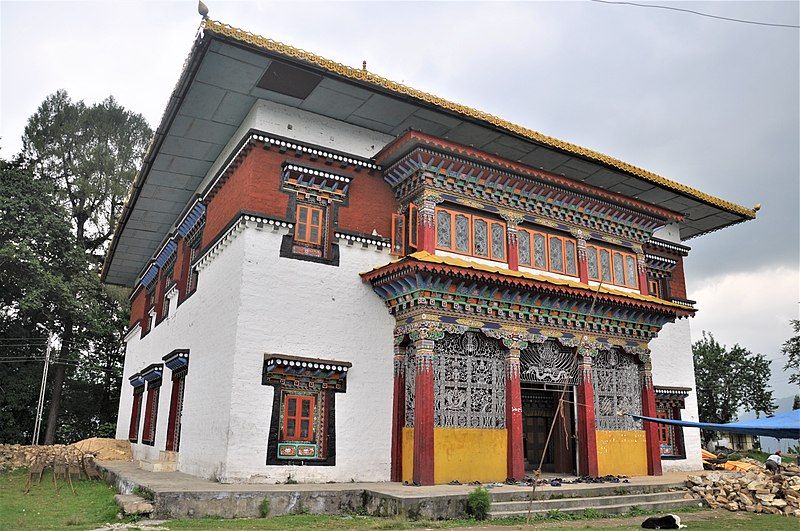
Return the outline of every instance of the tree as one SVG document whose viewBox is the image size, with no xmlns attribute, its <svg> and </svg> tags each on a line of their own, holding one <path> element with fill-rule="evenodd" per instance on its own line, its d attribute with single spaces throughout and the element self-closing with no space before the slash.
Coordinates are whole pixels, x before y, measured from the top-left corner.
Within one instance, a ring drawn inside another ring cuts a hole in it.
<svg viewBox="0 0 800 531">
<path fill-rule="evenodd" d="M 109 349 L 109 337 L 118 340 L 124 324 L 124 305 L 119 305 L 119 297 L 100 284 L 98 273 L 104 252 L 112 235 L 126 195 L 139 166 L 152 133 L 143 117 L 121 108 L 111 96 L 99 104 L 88 106 L 83 101 L 73 102 L 64 90 L 46 98 L 28 122 L 23 137 L 23 163 L 34 181 L 47 188 L 52 202 L 63 216 L 61 236 L 69 250 L 70 260 L 42 264 L 42 268 L 61 282 L 57 283 L 63 297 L 50 303 L 48 319 L 61 340 L 61 350 L 56 353 L 44 442 L 48 444 L 55 441 L 65 381 L 74 377 L 80 379 L 84 377 L 80 372 L 99 355 L 107 358 L 99 366 L 108 368 L 114 365 L 113 358 L 120 358 L 119 344 Z"/>
<path fill-rule="evenodd" d="M 800 395 L 795 395 L 794 397 L 792 409 L 795 410 L 796 410 L 800 409 Z"/>
<path fill-rule="evenodd" d="M 757 416 L 762 413 L 771 414 L 776 408 L 768 382 L 771 374 L 770 363 L 763 354 L 754 354 L 737 344 L 730 349 L 718 343 L 711 334 L 703 333 L 703 338 L 692 345 L 697 389 L 699 416 L 701 422 L 724 423 L 735 421 L 740 409 L 756 412 Z M 713 432 L 703 431 L 703 438 L 706 445 L 713 437 Z"/>
<path fill-rule="evenodd" d="M 793 329 L 794 335 L 785 342 L 782 347 L 781 352 L 787 357 L 787 361 L 783 369 L 785 371 L 790 371 L 789 378 L 789 382 L 800 385 L 800 320 L 791 320 L 790 322 Z"/>
</svg>

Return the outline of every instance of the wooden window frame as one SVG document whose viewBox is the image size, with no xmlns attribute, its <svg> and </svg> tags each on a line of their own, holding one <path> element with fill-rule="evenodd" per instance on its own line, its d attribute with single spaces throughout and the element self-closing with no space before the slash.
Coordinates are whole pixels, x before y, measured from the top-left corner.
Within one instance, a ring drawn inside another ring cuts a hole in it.
<svg viewBox="0 0 800 531">
<path fill-rule="evenodd" d="M 520 265 L 541 271 L 546 271 L 576 278 L 578 278 L 577 240 L 573 238 L 559 234 L 548 233 L 540 230 L 519 227 L 517 231 L 523 231 L 527 233 L 530 239 L 530 263 L 519 262 Z M 550 247 L 550 241 L 554 238 L 559 239 L 562 253 L 562 258 L 563 270 L 555 270 L 552 266 Z M 535 240 L 537 235 L 543 236 L 545 243 L 545 269 L 537 268 L 536 261 Z M 574 244 L 573 261 L 576 269 L 574 274 L 567 273 L 567 244 L 568 240 Z"/>
<path fill-rule="evenodd" d="M 325 207 L 314 205 L 307 203 L 297 203 L 295 211 L 295 225 L 294 238 L 295 242 L 317 246 L 321 246 L 324 238 L 325 214 Z M 319 212 L 319 221 L 317 239 L 311 239 L 312 228 L 316 225 L 312 224 L 313 211 Z M 304 223 L 305 227 L 304 234 L 300 234 L 301 219 L 300 215 L 301 209 L 307 209 L 307 217 Z"/>
<path fill-rule="evenodd" d="M 588 257 L 590 253 L 594 253 L 596 257 L 597 269 L 597 277 L 588 276 L 589 280 L 600 282 L 602 277 L 601 252 L 605 251 L 609 253 L 611 280 L 602 282 L 605 284 L 636 289 L 639 287 L 638 271 L 638 260 L 635 254 L 623 251 L 618 251 L 607 247 L 595 245 L 587 245 L 586 251 L 587 255 L 587 265 L 589 260 Z M 620 255 L 622 258 L 624 283 L 620 284 L 616 282 L 616 270 L 614 260 L 614 255 Z M 632 279 L 628 279 L 627 266 L 627 257 L 632 257 L 634 261 L 634 274 Z"/>
<path fill-rule="evenodd" d="M 160 397 L 160 381 L 156 385 L 148 384 L 146 399 L 144 425 L 141 440 L 142 444 L 153 446 L 155 445 L 155 441 L 157 429 L 157 423 L 158 409 Z"/>
<path fill-rule="evenodd" d="M 494 261 L 503 262 L 508 262 L 507 229 L 507 224 L 503 221 L 481 215 L 473 214 L 464 211 L 445 208 L 436 208 L 434 213 L 435 227 L 435 237 L 436 249 L 461 255 Z M 477 254 L 475 250 L 474 237 L 474 228 L 476 220 L 480 220 L 486 223 L 487 227 L 487 254 L 483 255 Z M 465 253 L 457 248 L 456 217 L 459 215 L 465 216 L 468 221 L 468 247 L 469 251 Z M 446 247 L 439 244 L 438 237 L 439 215 L 440 211 L 445 213 L 449 216 L 450 236 L 450 246 Z M 504 256 L 501 258 L 496 257 L 493 252 L 493 242 L 492 225 L 500 225 L 503 229 L 503 235 L 501 239 Z"/>
<path fill-rule="evenodd" d="M 492 260 L 492 235 L 491 233 L 492 219 L 483 216 L 461 213 L 467 217 L 469 221 L 470 251 L 470 255 L 477 258 Z M 486 225 L 486 242 L 487 246 L 485 255 L 477 254 L 475 247 L 475 221 L 483 221 Z"/>
<path fill-rule="evenodd" d="M 315 440 L 315 423 L 317 397 L 312 395 L 292 394 L 283 394 L 282 414 L 282 436 L 280 440 L 290 442 L 310 442 Z M 301 424 L 302 420 L 309 420 L 309 430 L 306 437 L 301 437 Z M 288 430 L 288 421 L 293 419 L 295 422 L 295 431 L 293 435 L 289 435 Z M 302 404 L 305 402 L 310 402 L 308 417 L 302 415 Z M 295 416 L 289 416 L 289 406 L 290 400 L 295 400 Z"/>
<path fill-rule="evenodd" d="M 648 278 L 648 293 L 652 296 L 663 299 L 662 293 L 661 282 L 658 278 Z"/>
<path fill-rule="evenodd" d="M 492 259 L 497 261 L 508 262 L 508 255 L 507 242 L 508 236 L 507 225 L 504 221 L 491 220 L 489 224 L 489 252 Z M 494 256 L 494 239 L 493 228 L 496 224 L 502 227 L 502 232 L 501 241 L 503 252 L 503 256 L 498 258 Z"/>
<path fill-rule="evenodd" d="M 128 440 L 133 443 L 138 443 L 139 437 L 139 431 L 141 415 L 141 407 L 144 396 L 145 386 L 143 385 L 134 388 L 133 395 L 133 401 L 131 411 L 131 416 L 129 426 Z"/>
<path fill-rule="evenodd" d="M 407 234 L 408 247 L 412 248 L 416 250 L 418 248 L 419 234 L 418 222 L 419 216 L 418 209 L 415 204 L 411 203 L 408 209 L 408 236 Z"/>
<path fill-rule="evenodd" d="M 391 250 L 390 254 L 396 256 L 404 256 L 406 251 L 404 238 L 406 233 L 405 220 L 405 215 L 393 212 L 391 220 Z"/>
</svg>

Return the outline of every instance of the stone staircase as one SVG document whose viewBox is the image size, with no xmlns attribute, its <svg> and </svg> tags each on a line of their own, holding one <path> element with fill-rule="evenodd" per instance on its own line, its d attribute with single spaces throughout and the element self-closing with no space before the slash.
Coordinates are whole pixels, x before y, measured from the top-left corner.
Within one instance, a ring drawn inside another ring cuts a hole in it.
<svg viewBox="0 0 800 531">
<path fill-rule="evenodd" d="M 165 451 L 160 451 L 158 460 L 138 460 L 138 466 L 139 468 L 146 471 L 157 472 L 173 472 L 177 471 L 177 452 Z"/>
<path fill-rule="evenodd" d="M 493 500 L 489 514 L 491 518 L 525 517 L 530 509 L 531 516 L 540 516 L 554 513 L 571 514 L 581 514 L 587 511 L 609 514 L 624 514 L 635 508 L 645 511 L 662 511 L 667 512 L 672 509 L 692 506 L 696 507 L 701 504 L 684 489 L 682 484 L 640 485 L 636 486 L 621 484 L 602 484 L 595 487 L 581 488 L 570 488 L 569 484 L 560 488 L 564 490 L 551 489 L 536 491 L 532 505 L 530 501 L 530 492 L 492 493 Z"/>
</svg>

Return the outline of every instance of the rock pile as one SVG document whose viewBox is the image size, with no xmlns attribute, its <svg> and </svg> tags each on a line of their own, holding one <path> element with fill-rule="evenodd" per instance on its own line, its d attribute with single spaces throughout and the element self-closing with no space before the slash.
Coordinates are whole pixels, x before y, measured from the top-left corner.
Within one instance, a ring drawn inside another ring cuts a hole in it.
<svg viewBox="0 0 800 531">
<path fill-rule="evenodd" d="M 31 467 L 34 462 L 51 463 L 56 460 L 68 463 L 79 463 L 84 455 L 82 451 L 70 445 L 48 445 L 36 446 L 0 444 L 0 469 L 3 470 L 25 467 Z"/>
<path fill-rule="evenodd" d="M 36 446 L 13 444 L 0 444 L 0 470 L 4 470 L 30 466 L 35 462 L 51 463 L 55 460 L 71 463 L 79 463 L 85 454 L 93 454 L 97 460 L 131 460 L 131 450 L 129 441 L 111 439 L 91 438 L 68 445 L 44 445 Z"/>
<path fill-rule="evenodd" d="M 783 473 L 773 475 L 758 466 L 746 472 L 714 472 L 701 476 L 688 476 L 686 485 L 696 498 L 701 499 L 711 508 L 722 508 L 732 511 L 742 511 L 800 516 L 800 469 L 791 466 Z"/>
</svg>

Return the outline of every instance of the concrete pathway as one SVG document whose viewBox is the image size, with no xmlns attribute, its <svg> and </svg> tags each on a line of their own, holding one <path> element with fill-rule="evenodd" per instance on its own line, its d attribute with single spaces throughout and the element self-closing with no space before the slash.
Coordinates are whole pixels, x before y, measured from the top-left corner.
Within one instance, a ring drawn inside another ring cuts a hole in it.
<svg viewBox="0 0 800 531">
<path fill-rule="evenodd" d="M 322 492 L 369 491 L 398 498 L 429 498 L 441 496 L 463 496 L 475 489 L 475 485 L 442 485 L 418 487 L 392 482 L 269 484 L 263 483 L 240 483 L 232 484 L 220 483 L 179 472 L 152 472 L 139 469 L 136 462 L 106 461 L 98 464 L 133 484 L 139 485 L 155 493 L 196 492 L 244 493 L 263 492 Z M 629 483 L 620 483 L 621 486 L 665 485 L 683 483 L 688 475 L 694 475 L 699 472 L 670 472 L 660 476 L 646 476 L 629 478 Z M 565 493 L 570 490 L 594 489 L 601 485 L 614 485 L 610 483 L 595 484 L 577 483 L 554 487 L 547 485 L 535 487 L 537 492 L 558 492 Z M 530 492 L 532 487 L 501 484 L 485 484 L 494 493 L 515 493 Z"/>
</svg>

